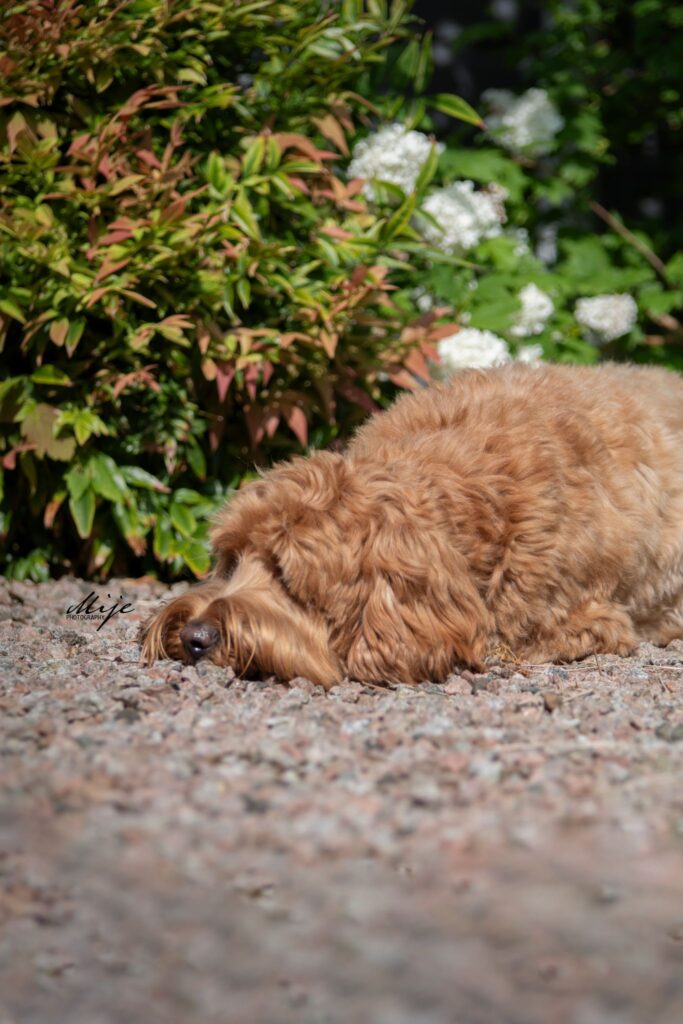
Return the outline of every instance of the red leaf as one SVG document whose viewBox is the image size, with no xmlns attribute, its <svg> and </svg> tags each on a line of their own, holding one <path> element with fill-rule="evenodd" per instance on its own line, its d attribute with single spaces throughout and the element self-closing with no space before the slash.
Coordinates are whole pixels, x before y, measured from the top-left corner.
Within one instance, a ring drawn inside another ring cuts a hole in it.
<svg viewBox="0 0 683 1024">
<path fill-rule="evenodd" d="M 289 183 L 296 188 L 297 188 L 305 194 L 310 194 L 310 190 L 306 183 L 300 176 L 290 175 L 289 174 L 288 179 Z"/>
<path fill-rule="evenodd" d="M 160 223 L 165 223 L 176 219 L 181 216 L 184 212 L 187 204 L 185 199 L 178 199 L 168 205 L 162 212 L 160 218 Z"/>
<path fill-rule="evenodd" d="M 16 467 L 16 455 L 24 451 L 35 450 L 37 447 L 36 443 L 22 443 L 16 446 L 3 456 L 2 463 L 3 467 L 8 470 L 14 470 Z"/>
<path fill-rule="evenodd" d="M 126 266 L 130 261 L 130 257 L 114 262 L 108 259 L 104 260 L 95 278 L 96 282 L 102 280 Z"/>
<path fill-rule="evenodd" d="M 427 382 L 430 377 L 430 371 L 424 356 L 420 351 L 416 349 L 410 352 L 403 362 L 405 367 L 414 374 Z"/>
<path fill-rule="evenodd" d="M 244 373 L 244 378 L 247 391 L 251 400 L 254 401 L 256 397 L 256 388 L 259 376 L 260 366 L 256 363 L 250 363 Z"/>
<path fill-rule="evenodd" d="M 318 149 L 310 140 L 300 134 L 284 132 L 280 132 L 273 135 L 282 149 L 295 148 L 311 159 L 318 162 L 325 159 L 338 159 L 339 154 L 332 152 Z"/>
<path fill-rule="evenodd" d="M 252 447 L 257 447 L 260 442 L 263 438 L 265 430 L 265 412 L 262 408 L 245 407 L 244 413 L 251 442 Z"/>
<path fill-rule="evenodd" d="M 390 381 L 399 387 L 410 390 L 416 389 L 418 385 L 418 381 L 406 370 L 401 370 L 389 374 Z"/>
<path fill-rule="evenodd" d="M 67 155 L 75 155 L 85 147 L 90 140 L 91 136 L 87 133 L 83 133 L 75 138 L 67 150 Z"/>
<path fill-rule="evenodd" d="M 119 231 L 111 231 L 104 235 L 99 240 L 99 245 L 106 246 L 120 242 L 129 239 L 131 236 L 131 232 L 126 230 L 121 230 Z"/>
<path fill-rule="evenodd" d="M 280 422 L 280 418 L 279 414 L 273 413 L 268 416 L 265 422 L 265 433 L 271 439 L 274 435 Z"/>
<path fill-rule="evenodd" d="M 302 446 L 306 446 L 308 438 L 308 425 L 307 420 L 302 408 L 298 406 L 293 406 L 283 410 L 285 419 L 290 428 L 300 442 Z"/>
<path fill-rule="evenodd" d="M 235 367 L 224 363 L 222 364 L 216 364 L 216 383 L 219 400 L 222 404 L 224 402 L 227 392 L 235 374 Z"/>
<path fill-rule="evenodd" d="M 52 528 L 57 513 L 64 499 L 63 496 L 59 498 L 55 498 L 48 502 L 45 508 L 43 518 L 44 526 L 48 529 Z"/>
<path fill-rule="evenodd" d="M 430 341 L 437 341 L 456 333 L 462 328 L 457 324 L 447 324 L 431 329 L 429 332 Z"/>
<path fill-rule="evenodd" d="M 139 160 L 154 168 L 160 168 L 161 165 L 158 159 L 152 151 L 140 149 L 135 151 L 135 154 Z"/>
<path fill-rule="evenodd" d="M 53 320 L 49 329 L 49 336 L 55 345 L 62 346 L 68 332 L 69 326 L 68 320 L 64 319 Z"/>
<path fill-rule="evenodd" d="M 109 292 L 110 289 L 107 287 L 101 287 L 95 289 L 91 294 L 88 299 L 86 303 L 86 308 L 89 308 L 95 303 L 104 295 Z"/>
<path fill-rule="evenodd" d="M 313 118 L 311 119 L 322 135 L 334 144 L 343 155 L 348 156 L 349 150 L 343 130 L 337 120 L 330 114 L 320 118 Z"/>
<path fill-rule="evenodd" d="M 343 241 L 352 239 L 354 237 L 352 233 L 336 225 L 325 225 L 320 231 L 332 238 Z"/>
<path fill-rule="evenodd" d="M 104 155 L 100 161 L 98 166 L 98 170 L 105 178 L 110 179 L 113 174 L 113 170 L 111 162 L 108 156 Z"/>
<path fill-rule="evenodd" d="M 346 383 L 338 386 L 337 390 L 349 400 L 360 406 L 369 412 L 373 412 L 377 411 L 379 407 L 369 395 L 360 388 L 350 383 Z"/>
</svg>

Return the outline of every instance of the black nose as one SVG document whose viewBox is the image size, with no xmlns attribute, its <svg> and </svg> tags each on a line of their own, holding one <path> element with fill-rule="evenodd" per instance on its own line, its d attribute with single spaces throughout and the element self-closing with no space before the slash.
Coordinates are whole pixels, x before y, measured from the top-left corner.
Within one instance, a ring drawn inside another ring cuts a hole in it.
<svg viewBox="0 0 683 1024">
<path fill-rule="evenodd" d="M 187 623 L 180 632 L 180 638 L 186 652 L 191 659 L 196 660 L 209 653 L 219 642 L 219 632 L 213 625 L 198 620 Z"/>
</svg>

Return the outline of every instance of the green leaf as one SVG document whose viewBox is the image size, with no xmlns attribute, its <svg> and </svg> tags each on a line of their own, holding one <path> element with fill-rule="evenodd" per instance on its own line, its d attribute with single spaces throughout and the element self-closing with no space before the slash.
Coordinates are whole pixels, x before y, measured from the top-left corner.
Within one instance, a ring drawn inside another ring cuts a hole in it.
<svg viewBox="0 0 683 1024">
<path fill-rule="evenodd" d="M 163 562 L 167 561 L 172 555 L 172 547 L 173 535 L 169 521 L 166 517 L 160 515 L 157 519 L 155 524 L 153 538 L 153 549 L 154 553 L 159 560 Z"/>
<path fill-rule="evenodd" d="M 72 382 L 66 373 L 56 367 L 46 364 L 37 369 L 31 376 L 31 380 L 35 383 L 43 385 L 71 386 Z"/>
<path fill-rule="evenodd" d="M 104 453 L 97 453 L 90 458 L 88 465 L 88 470 L 93 488 L 98 495 L 110 501 L 117 502 L 124 501 L 130 493 L 124 477 L 118 466 L 112 458 Z"/>
<path fill-rule="evenodd" d="M 82 496 L 91 485 L 91 477 L 81 465 L 75 465 L 66 473 L 64 477 L 70 497 L 75 501 L 79 501 Z"/>
<path fill-rule="evenodd" d="M 281 149 L 277 141 L 273 136 L 269 136 L 266 143 L 266 149 L 265 166 L 268 171 L 273 171 L 279 166 L 282 155 Z"/>
<path fill-rule="evenodd" d="M 181 547 L 180 552 L 186 565 L 198 576 L 204 575 L 208 571 L 211 561 L 209 552 L 206 544 L 198 540 L 192 540 L 187 542 Z"/>
<path fill-rule="evenodd" d="M 233 202 L 230 212 L 230 218 L 251 238 L 256 240 L 260 239 L 260 233 L 257 220 L 250 202 L 247 198 L 244 190 L 240 189 Z"/>
<path fill-rule="evenodd" d="M 424 163 L 416 180 L 415 187 L 415 191 L 420 192 L 431 182 L 437 170 L 439 159 L 439 153 L 436 144 L 433 143 L 430 153 Z"/>
<path fill-rule="evenodd" d="M 147 471 L 140 467 L 136 466 L 122 466 L 120 469 L 123 476 L 126 481 L 133 486 L 163 493 L 170 493 L 170 488 L 157 478 Z"/>
<path fill-rule="evenodd" d="M 111 506 L 111 512 L 121 534 L 136 553 L 141 553 L 144 549 L 143 532 L 138 511 L 135 506 L 118 503 Z"/>
<path fill-rule="evenodd" d="M 65 345 L 66 351 L 69 357 L 73 354 L 83 334 L 86 323 L 85 318 L 79 318 L 70 322 L 65 341 Z"/>
<path fill-rule="evenodd" d="M 472 107 L 463 99 L 453 94 L 439 94 L 429 99 L 432 106 L 451 117 L 474 125 L 478 127 L 484 127 L 484 123 L 482 119 Z"/>
<path fill-rule="evenodd" d="M 241 304 L 243 308 L 248 309 L 251 301 L 251 287 L 247 278 L 240 278 L 236 283 L 236 292 Z"/>
<path fill-rule="evenodd" d="M 246 178 L 258 172 L 262 165 L 265 153 L 265 140 L 263 136 L 259 136 L 248 147 L 242 161 L 242 177 Z"/>
<path fill-rule="evenodd" d="M 203 453 L 200 447 L 196 443 L 188 447 L 186 454 L 187 461 L 195 476 L 200 480 L 206 479 L 206 461 Z"/>
<path fill-rule="evenodd" d="M 172 502 L 170 510 L 171 521 L 176 528 L 183 536 L 190 537 L 194 535 L 197 529 L 197 522 L 191 511 L 184 505 Z"/>
<path fill-rule="evenodd" d="M 0 298 L 0 311 L 23 324 L 26 324 L 26 319 L 23 313 L 17 304 L 12 300 L 8 298 Z"/>
<path fill-rule="evenodd" d="M 179 488 L 173 492 L 173 502 L 184 505 L 196 505 L 204 501 L 204 499 L 200 493 L 194 490 L 187 488 Z"/>
<path fill-rule="evenodd" d="M 404 201 L 388 220 L 382 230 L 382 238 L 387 241 L 392 239 L 403 230 L 410 220 L 415 210 L 417 195 L 413 191 Z"/>
<path fill-rule="evenodd" d="M 89 485 L 76 500 L 72 495 L 69 499 L 69 507 L 71 515 L 79 535 L 83 539 L 88 539 L 91 535 L 95 512 L 96 503 L 95 492 Z"/>
</svg>

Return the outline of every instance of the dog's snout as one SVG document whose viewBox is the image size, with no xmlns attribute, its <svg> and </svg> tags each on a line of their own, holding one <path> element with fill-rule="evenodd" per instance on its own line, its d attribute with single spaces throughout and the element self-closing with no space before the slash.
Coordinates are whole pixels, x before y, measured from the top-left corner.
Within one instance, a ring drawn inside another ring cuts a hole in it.
<svg viewBox="0 0 683 1024">
<path fill-rule="evenodd" d="M 200 620 L 187 623 L 180 632 L 180 638 L 184 648 L 189 657 L 196 660 L 211 652 L 219 642 L 219 633 L 216 627 Z"/>
</svg>

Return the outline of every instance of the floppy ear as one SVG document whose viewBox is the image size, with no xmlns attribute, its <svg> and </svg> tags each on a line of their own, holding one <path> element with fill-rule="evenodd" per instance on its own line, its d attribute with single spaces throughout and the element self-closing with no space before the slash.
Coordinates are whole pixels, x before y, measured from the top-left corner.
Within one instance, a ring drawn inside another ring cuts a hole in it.
<svg viewBox="0 0 683 1024">
<path fill-rule="evenodd" d="M 271 470 L 236 494 L 217 515 L 211 535 L 217 558 L 217 571 L 227 573 L 232 567 L 235 557 L 247 548 L 256 553 L 296 597 L 305 602 L 318 602 L 338 572 L 343 555 L 342 529 L 338 516 L 345 476 L 344 458 L 338 453 L 316 452 L 307 458 L 297 457 Z"/>
<path fill-rule="evenodd" d="M 443 536 L 430 536 L 428 526 L 421 532 L 404 524 L 399 530 L 381 529 L 368 548 L 364 563 L 365 584 L 355 634 L 350 639 L 347 670 L 350 677 L 410 683 L 428 679 L 442 681 L 460 664 L 481 670 L 491 626 L 490 616 L 477 589 L 465 556 L 445 545 Z"/>
</svg>

